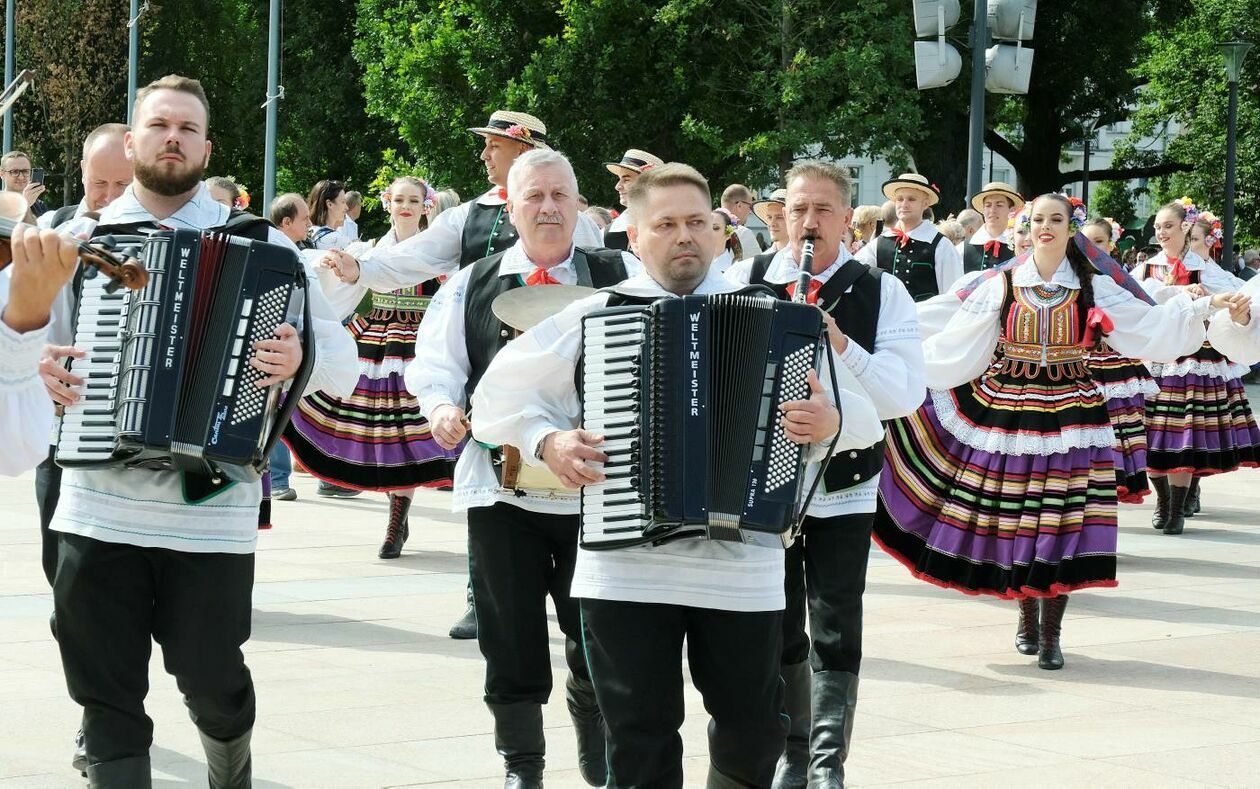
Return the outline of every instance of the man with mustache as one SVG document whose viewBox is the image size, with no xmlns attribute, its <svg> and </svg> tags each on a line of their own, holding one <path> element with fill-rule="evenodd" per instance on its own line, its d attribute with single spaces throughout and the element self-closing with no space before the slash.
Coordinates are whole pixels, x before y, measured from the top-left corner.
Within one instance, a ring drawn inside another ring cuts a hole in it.
<svg viewBox="0 0 1260 789">
<path fill-rule="evenodd" d="M 59 534 L 58 563 L 53 585 L 58 644 L 71 697 L 84 708 L 82 724 L 90 786 L 105 789 L 151 787 L 150 756 L 153 726 L 144 709 L 153 639 L 162 647 L 164 666 L 175 677 L 205 749 L 210 787 L 246 787 L 251 779 L 250 739 L 255 715 L 254 688 L 240 648 L 250 634 L 254 559 L 261 484 L 232 483 L 212 490 L 206 480 L 176 471 L 112 467 L 97 469 L 65 469 L 62 494 L 50 527 Z M 171 74 L 139 90 L 124 148 L 135 169 L 135 181 L 102 211 L 97 235 L 125 233 L 157 228 L 216 229 L 297 249 L 269 223 L 214 202 L 202 181 L 210 153 L 208 103 L 199 81 Z M 318 355 L 309 384 L 345 397 L 356 381 L 354 344 L 317 288 L 308 290 Z M 260 386 L 291 379 L 302 359 L 296 328 L 280 323 L 271 339 L 259 341 L 250 365 L 267 374 Z"/>
<path fill-rule="evenodd" d="M 374 248 L 357 259 L 338 250 L 328 252 L 323 261 L 343 284 L 340 288 L 325 279 L 323 283 L 335 305 L 349 315 L 368 290 L 386 293 L 402 288 L 413 287 L 440 276 L 449 275 L 485 257 L 505 251 L 516 242 L 518 233 L 507 207 L 509 172 L 516 158 L 531 150 L 550 150 L 550 141 L 545 124 L 533 115 L 501 109 L 492 114 L 486 126 L 467 129 L 483 139 L 481 155 L 491 187 L 485 194 L 441 213 L 428 229 L 388 248 Z M 604 247 L 600 230 L 589 217 L 579 214 L 574 235 L 575 244 L 588 250 Z M 451 638 L 469 639 L 478 637 L 470 584 L 467 611 L 450 629 Z"/>
<path fill-rule="evenodd" d="M 592 786 L 604 785 L 604 742 L 601 720 L 584 659 L 576 602 L 568 595 L 577 546 L 578 498 L 567 491 L 513 487 L 510 479 L 497 479 L 494 461 L 511 448 L 489 450 L 482 442 L 469 441 L 464 447 L 454 474 L 454 508 L 467 511 L 470 567 L 480 649 L 486 660 L 485 700 L 494 717 L 496 747 L 505 760 L 507 786 L 524 788 L 541 786 L 545 750 L 542 710 L 552 688 L 546 598 L 551 596 L 565 639 L 569 670 L 565 697 L 577 731 L 581 774 Z M 540 149 L 519 156 L 508 175 L 508 210 L 521 242 L 462 269 L 449 278 L 434 297 L 418 329 L 415 358 L 404 373 L 408 391 L 414 393 L 439 445 L 452 450 L 468 435 L 466 404 L 492 359 L 507 342 L 511 331 L 493 315 L 492 306 L 496 296 L 518 288 L 559 284 L 607 288 L 638 272 L 635 258 L 615 250 L 592 251 L 574 243 L 578 215 L 576 180 L 569 160 L 555 151 Z"/>
<path fill-rule="evenodd" d="M 787 550 L 783 658 L 785 709 L 791 721 L 785 750 L 775 777 L 774 789 L 832 788 L 844 786 L 844 763 L 851 741 L 862 652 L 862 601 L 883 453 L 882 440 L 870 448 L 850 450 L 832 458 L 803 522 L 801 537 Z M 925 396 L 924 365 L 914 302 L 902 282 L 852 258 L 842 241 L 851 219 L 851 185 L 845 168 L 829 163 L 806 160 L 788 172 L 785 200 L 788 245 L 776 253 L 765 253 L 731 268 L 725 275 L 737 282 L 768 285 L 783 299 L 794 295 L 806 237 L 814 240 L 810 288 L 805 300 L 823 309 L 831 343 L 839 361 L 870 395 L 880 419 L 895 419 L 916 411 Z"/>
<path fill-rule="evenodd" d="M 708 786 L 717 789 L 769 785 L 784 742 L 780 669 L 784 598 L 783 550 L 726 542 L 687 538 L 658 545 L 595 551 L 579 549 L 570 595 L 580 598 L 587 656 L 600 707 L 608 726 L 608 787 L 679 787 L 683 785 L 681 726 L 684 716 L 681 664 L 684 639 L 691 675 L 710 713 Z M 710 267 L 717 234 L 711 222 L 711 198 L 707 180 L 686 164 L 668 163 L 642 174 L 628 191 L 632 219 L 628 231 L 647 272 L 583 300 L 525 333 L 495 357 L 473 397 L 473 431 L 477 440 L 518 445 L 529 463 L 546 467 L 571 488 L 602 481 L 603 437 L 578 428 L 581 412 L 575 384 L 583 315 L 606 306 L 645 304 L 664 298 L 734 292 L 743 289 Z M 791 441 L 810 445 L 807 457 L 820 458 L 841 425 L 836 401 L 845 415 L 837 449 L 856 449 L 874 444 L 883 434 L 868 396 L 839 368 L 843 389 L 834 395 L 812 375 L 810 398 L 783 404 L 782 422 Z M 829 384 L 829 356 L 824 356 L 822 380 Z"/>
</svg>

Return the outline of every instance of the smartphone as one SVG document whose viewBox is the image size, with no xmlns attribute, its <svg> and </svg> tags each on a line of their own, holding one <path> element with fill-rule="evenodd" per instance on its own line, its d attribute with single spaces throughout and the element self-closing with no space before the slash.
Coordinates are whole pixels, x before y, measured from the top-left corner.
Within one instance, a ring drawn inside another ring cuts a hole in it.
<svg viewBox="0 0 1260 789">
<path fill-rule="evenodd" d="M 44 170 L 41 168 L 33 168 L 31 176 L 31 181 L 34 183 L 44 183 Z"/>
</svg>

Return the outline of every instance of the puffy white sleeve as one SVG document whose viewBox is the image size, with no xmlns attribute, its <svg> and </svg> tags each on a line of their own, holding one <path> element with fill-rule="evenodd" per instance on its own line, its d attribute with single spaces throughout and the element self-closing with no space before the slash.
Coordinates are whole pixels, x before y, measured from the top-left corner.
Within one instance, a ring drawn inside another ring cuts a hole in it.
<svg viewBox="0 0 1260 789">
<path fill-rule="evenodd" d="M 945 238 L 937 244 L 935 256 L 935 270 L 937 282 L 938 293 L 946 293 L 948 288 L 964 274 L 961 257 L 954 247 Z"/>
<path fill-rule="evenodd" d="M 404 372 L 404 380 L 408 391 L 418 399 L 421 413 L 428 419 L 436 408 L 444 404 L 465 408 L 465 389 L 472 369 L 468 356 L 464 312 L 464 301 L 471 268 L 465 268 L 443 283 L 431 301 L 418 328 L 414 357 Z"/>
<path fill-rule="evenodd" d="M 1235 363 L 1252 366 L 1260 362 L 1260 321 L 1256 314 L 1256 303 L 1252 302 L 1250 320 L 1245 326 L 1234 321 L 1227 310 L 1220 310 L 1213 315 L 1209 323 L 1207 338 L 1214 348 Z M 1246 281 L 1239 292 L 1255 300 L 1260 300 L 1260 277 L 1254 277 Z"/>
<path fill-rule="evenodd" d="M 644 274 L 645 270 L 641 261 L 632 253 L 623 250 L 621 256 L 626 272 L 626 279 L 630 279 Z"/>
<path fill-rule="evenodd" d="M 322 293 L 334 312 L 343 319 L 351 315 L 368 290 L 359 283 L 346 283 L 341 281 L 329 267 L 319 264 L 324 255 L 324 251 L 316 249 L 304 249 L 299 252 L 309 272 L 313 272 L 312 279 Z"/>
<path fill-rule="evenodd" d="M 854 256 L 859 262 L 863 263 L 872 268 L 878 267 L 877 248 L 877 243 L 880 236 L 876 236 L 863 246 Z"/>
<path fill-rule="evenodd" d="M 574 245 L 588 249 L 599 249 L 605 247 L 602 233 L 592 219 L 584 213 L 580 211 L 574 233 Z"/>
<path fill-rule="evenodd" d="M 839 411 L 841 417 L 840 436 L 835 449 L 835 453 L 870 447 L 884 437 L 884 427 L 880 420 L 876 405 L 868 391 L 844 363 L 837 361 L 837 356 L 827 344 L 818 375 L 824 389 Z M 806 446 L 804 454 L 805 460 L 810 463 L 821 461 L 826 455 L 834 436 L 830 436 L 820 442 Z M 835 369 L 838 389 L 832 388 L 831 371 L 833 364 Z"/>
<path fill-rule="evenodd" d="M 723 274 L 725 278 L 737 284 L 744 285 L 749 284 L 753 262 L 751 258 L 746 258 L 730 266 Z"/>
<path fill-rule="evenodd" d="M 894 276 L 881 276 L 881 300 L 873 353 L 869 353 L 857 343 L 850 341 L 838 359 L 854 376 L 871 398 L 880 419 L 898 418 L 913 412 L 922 404 L 925 396 L 923 353 L 918 324 L 916 305 L 904 285 Z"/>
<path fill-rule="evenodd" d="M 517 447 L 525 461 L 533 465 L 544 465 L 533 451 L 549 433 L 577 428 L 581 411 L 575 379 L 576 364 L 581 350 L 581 320 L 583 315 L 608 303 L 608 293 L 598 293 L 570 305 L 560 313 L 542 322 L 509 343 L 494 357 L 473 394 L 470 412 L 474 437 L 479 441 L 495 445 L 509 445 Z"/>
<path fill-rule="evenodd" d="M 1212 294 L 1228 293 L 1237 292 L 1243 288 L 1245 284 L 1243 280 L 1228 272 L 1213 262 L 1207 262 L 1201 274 L 1201 282 L 1206 290 Z"/>
<path fill-rule="evenodd" d="M 1006 293 L 1006 277 L 996 275 L 980 285 L 958 308 L 939 331 L 924 341 L 923 346 L 925 384 L 928 389 L 949 389 L 975 379 L 989 367 L 1000 335 L 1000 312 Z"/>
<path fill-rule="evenodd" d="M 463 228 L 469 214 L 470 204 L 464 203 L 441 213 L 430 227 L 403 241 L 385 248 L 377 247 L 365 252 L 359 257 L 360 273 L 358 284 L 368 289 L 383 293 L 418 285 L 433 278 L 454 273 L 458 268 L 461 255 Z"/>
<path fill-rule="evenodd" d="M 54 415 L 54 407 L 37 372 L 41 350 L 47 339 L 47 327 L 20 334 L 0 320 L 0 436 L 5 437 L 0 449 L 0 474 L 12 476 L 33 468 L 47 457 Z M 0 315 L 7 300 L 0 294 Z"/>
<path fill-rule="evenodd" d="M 1095 276 L 1092 281 L 1093 285 L 1095 306 L 1107 314 L 1115 327 L 1106 336 L 1108 345 L 1123 355 L 1131 358 L 1155 361 L 1171 361 L 1194 352 L 1202 344 L 1205 335 L 1204 322 L 1210 311 L 1210 296 L 1192 300 L 1185 292 L 1178 292 L 1154 307 L 1139 299 L 1106 276 Z"/>
<path fill-rule="evenodd" d="M 353 338 L 341 323 L 341 317 L 324 295 L 322 288 L 317 284 L 318 274 L 309 256 L 301 256 L 308 280 L 307 296 L 310 306 L 315 346 L 315 362 L 306 388 L 307 392 L 323 390 L 336 397 L 346 397 L 353 393 L 358 377 L 357 348 Z M 286 246 L 297 251 L 296 245 L 276 228 L 270 228 L 268 236 L 268 242 Z M 298 397 L 304 393 L 290 393 Z"/>
</svg>

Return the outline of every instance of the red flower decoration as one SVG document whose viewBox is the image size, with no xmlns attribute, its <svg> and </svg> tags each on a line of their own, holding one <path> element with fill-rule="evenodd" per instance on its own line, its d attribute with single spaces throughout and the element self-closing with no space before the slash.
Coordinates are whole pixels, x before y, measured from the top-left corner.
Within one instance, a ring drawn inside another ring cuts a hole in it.
<svg viewBox="0 0 1260 789">
<path fill-rule="evenodd" d="M 532 134 L 530 129 L 518 124 L 509 127 L 506 132 L 509 136 L 517 138 L 532 139 Z"/>
</svg>

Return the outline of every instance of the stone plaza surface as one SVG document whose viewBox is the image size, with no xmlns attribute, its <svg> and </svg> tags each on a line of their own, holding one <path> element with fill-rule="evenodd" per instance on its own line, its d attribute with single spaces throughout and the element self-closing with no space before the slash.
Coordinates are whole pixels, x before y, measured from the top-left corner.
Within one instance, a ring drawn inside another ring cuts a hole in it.
<svg viewBox="0 0 1260 789">
<path fill-rule="evenodd" d="M 1067 665 L 1061 672 L 1045 672 L 1013 649 L 1015 604 L 967 597 L 916 581 L 878 549 L 873 550 L 866 599 L 865 663 L 849 775 L 851 786 L 956 787 L 1260 787 L 1260 471 L 1250 470 L 1204 481 L 1203 511 L 1180 537 L 1164 536 L 1147 526 L 1151 505 L 1121 507 L 1119 588 L 1075 594 L 1068 608 L 1063 638 Z M 481 700 L 483 664 L 475 642 L 451 641 L 445 631 L 463 609 L 466 558 L 463 520 L 448 511 L 448 494 L 421 492 L 411 513 L 411 538 L 400 560 L 376 559 L 387 510 L 383 494 L 340 500 L 317 499 L 313 478 L 295 475 L 299 501 L 275 504 L 275 529 L 259 535 L 253 638 L 245 647 L 259 696 L 255 746 L 255 787 L 502 786 L 501 763 L 493 749 L 490 717 Z M 67 696 L 57 653 L 47 627 L 51 600 L 41 572 L 32 475 L 0 480 L 0 787 L 77 787 L 85 783 L 68 767 L 79 711 Z M 158 787 L 206 786 L 197 735 L 155 648 L 148 710 L 157 725 L 152 757 Z M 546 709 L 549 787 L 583 787 L 575 768 L 575 742 L 563 707 L 563 645 L 553 620 L 552 651 L 558 691 Z M 707 765 L 704 710 L 689 685 L 685 741 L 687 786 L 702 786 Z"/>
</svg>

